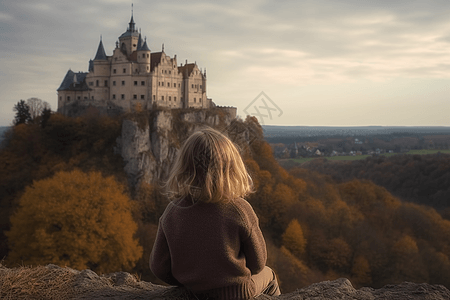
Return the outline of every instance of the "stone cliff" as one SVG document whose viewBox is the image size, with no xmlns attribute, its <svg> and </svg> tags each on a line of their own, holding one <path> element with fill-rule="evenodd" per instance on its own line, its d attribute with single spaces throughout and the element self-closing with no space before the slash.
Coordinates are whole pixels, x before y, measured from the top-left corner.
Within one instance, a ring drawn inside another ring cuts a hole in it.
<svg viewBox="0 0 450 300">
<path fill-rule="evenodd" d="M 162 286 L 138 280 L 135 276 L 125 272 L 114 273 L 100 276 L 90 270 L 79 271 L 69 268 L 61 268 L 51 264 L 44 267 L 7 269 L 0 264 L 0 299 L 114 299 L 118 300 L 127 299 L 175 299 L 188 300 L 196 298 L 183 288 Z M 262 295 L 256 299 L 305 300 L 383 300 L 397 299 L 422 300 L 450 300 L 450 290 L 440 285 L 419 284 L 406 282 L 396 285 L 387 285 L 380 289 L 364 288 L 355 290 L 348 279 L 341 278 L 336 280 L 317 283 L 291 293 L 283 294 L 277 297 L 273 297 Z"/>
<path fill-rule="evenodd" d="M 182 142 L 193 132 L 198 128 L 206 125 L 226 131 L 230 131 L 233 126 L 234 122 L 239 122 L 232 113 L 229 113 L 224 109 L 217 108 L 208 110 L 162 110 L 154 111 L 149 114 L 134 115 L 123 121 L 121 135 L 117 140 L 116 152 L 120 153 L 125 163 L 125 168 L 131 188 L 136 188 L 143 182 L 150 183 L 154 183 L 167 177 L 171 165 Z"/>
</svg>

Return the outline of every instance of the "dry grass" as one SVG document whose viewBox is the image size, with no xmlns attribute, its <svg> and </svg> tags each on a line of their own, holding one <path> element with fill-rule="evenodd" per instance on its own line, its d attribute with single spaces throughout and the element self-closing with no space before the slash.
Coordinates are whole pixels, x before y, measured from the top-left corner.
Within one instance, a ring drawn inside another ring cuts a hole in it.
<svg viewBox="0 0 450 300">
<path fill-rule="evenodd" d="M 7 268 L 0 264 L 0 299 L 69 299 L 73 297 L 73 283 L 76 275 L 75 271 L 68 268 L 54 268 L 41 266 L 35 267 L 20 267 L 11 269 Z"/>
</svg>

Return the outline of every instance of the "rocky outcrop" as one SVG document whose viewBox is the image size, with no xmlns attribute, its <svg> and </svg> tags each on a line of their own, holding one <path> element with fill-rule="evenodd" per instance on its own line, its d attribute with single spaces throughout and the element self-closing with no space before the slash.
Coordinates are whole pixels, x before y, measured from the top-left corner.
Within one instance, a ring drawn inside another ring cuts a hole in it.
<svg viewBox="0 0 450 300">
<path fill-rule="evenodd" d="M 171 165 L 182 142 L 193 132 L 199 127 L 206 125 L 223 130 L 229 128 L 234 120 L 232 115 L 221 109 L 220 108 L 208 110 L 163 110 L 153 111 L 151 114 L 132 117 L 123 121 L 121 135 L 117 140 L 117 145 L 116 150 L 122 157 L 125 163 L 125 170 L 128 176 L 129 182 L 132 188 L 139 186 L 142 182 L 149 183 L 153 183 L 167 176 Z"/>
<path fill-rule="evenodd" d="M 162 286 L 138 280 L 135 276 L 125 272 L 114 273 L 100 276 L 90 270 L 79 271 L 68 268 L 63 268 L 53 265 L 49 265 L 45 267 L 8 269 L 0 265 L 0 299 L 113 299 L 120 300 L 125 299 L 129 300 L 134 299 L 183 299 L 181 300 L 197 299 L 184 288 Z M 406 282 L 396 285 L 387 285 L 381 289 L 364 288 L 355 290 L 348 279 L 342 278 L 332 281 L 327 281 L 314 284 L 291 293 L 283 294 L 277 297 L 262 295 L 256 299 L 305 300 L 376 300 L 404 299 L 413 300 L 450 300 L 450 291 L 441 285 L 418 284 Z"/>
</svg>

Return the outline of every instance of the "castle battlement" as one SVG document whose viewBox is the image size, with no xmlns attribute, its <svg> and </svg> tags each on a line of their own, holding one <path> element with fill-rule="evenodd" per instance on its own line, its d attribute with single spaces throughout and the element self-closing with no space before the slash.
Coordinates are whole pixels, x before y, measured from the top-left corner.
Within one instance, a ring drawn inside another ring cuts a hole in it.
<svg viewBox="0 0 450 300">
<path fill-rule="evenodd" d="M 89 67 L 88 72 L 78 72 L 68 71 L 57 91 L 58 97 L 58 112 L 69 115 L 83 107 L 90 106 L 98 108 L 103 111 L 116 113 L 132 111 L 137 108 L 149 110 L 155 107 L 180 108 L 207 108 L 214 107 L 214 103 L 206 94 L 206 70 L 200 70 L 196 63 L 177 64 L 177 56 L 171 57 L 164 52 L 164 44 L 160 52 L 153 52 L 149 49 L 146 38 L 142 39 L 142 34 L 137 31 L 132 14 L 127 30 L 119 37 L 112 55 L 107 56 L 101 39 L 94 59 L 89 61 Z"/>
</svg>

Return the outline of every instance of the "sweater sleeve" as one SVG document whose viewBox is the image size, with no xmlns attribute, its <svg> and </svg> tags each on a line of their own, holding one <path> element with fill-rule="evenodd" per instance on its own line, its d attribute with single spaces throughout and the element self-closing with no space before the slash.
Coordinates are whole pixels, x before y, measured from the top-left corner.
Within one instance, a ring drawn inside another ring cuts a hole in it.
<svg viewBox="0 0 450 300">
<path fill-rule="evenodd" d="M 249 222 L 248 226 L 249 226 L 250 233 L 248 237 L 243 242 L 243 251 L 246 258 L 246 265 L 250 270 L 252 274 L 257 274 L 262 271 L 266 264 L 267 257 L 267 253 L 265 241 L 262 233 L 259 226 L 259 222 L 257 217 L 250 204 L 248 204 L 249 208 L 246 213 Z"/>
<path fill-rule="evenodd" d="M 181 286 L 181 284 L 173 277 L 171 269 L 171 258 L 169 249 L 165 234 L 162 228 L 161 219 L 160 220 L 157 233 L 155 241 L 150 257 L 150 263 L 149 261 L 150 268 L 154 275 L 160 279 L 168 284 L 173 285 Z"/>
</svg>

